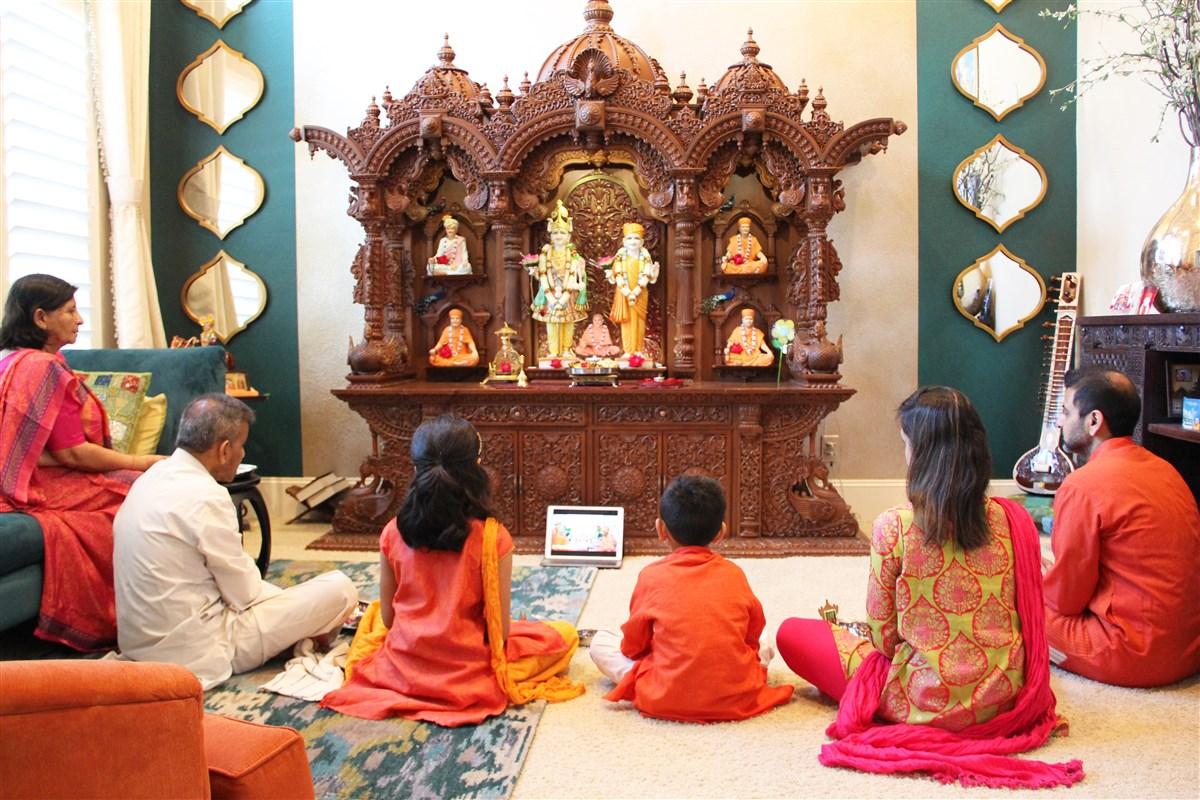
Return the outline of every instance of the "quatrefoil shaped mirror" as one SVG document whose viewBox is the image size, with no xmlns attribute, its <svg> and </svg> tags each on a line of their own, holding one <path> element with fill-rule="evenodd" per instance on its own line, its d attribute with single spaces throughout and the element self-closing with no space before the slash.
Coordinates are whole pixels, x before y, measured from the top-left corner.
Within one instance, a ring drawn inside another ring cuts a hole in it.
<svg viewBox="0 0 1200 800">
<path fill-rule="evenodd" d="M 963 316 L 988 333 L 998 342 L 1017 329 L 1040 312 L 1045 302 L 1046 286 L 1040 274 L 1001 244 L 958 274 L 954 281 L 952 295 L 956 307 Z"/>
<path fill-rule="evenodd" d="M 219 39 L 213 46 L 199 56 L 182 71 L 177 81 L 177 96 L 182 106 L 221 135 L 259 102 L 265 89 L 262 72 L 240 52 L 229 47 Z"/>
<path fill-rule="evenodd" d="M 1042 56 L 1022 39 L 998 23 L 986 33 L 978 37 L 958 53 L 952 63 L 951 74 L 954 85 L 964 95 L 999 121 L 1039 92 L 1046 80 L 1047 70 Z"/>
<path fill-rule="evenodd" d="M 987 144 L 977 150 L 961 162 L 955 170 L 953 187 L 956 197 L 980 219 L 992 225 L 999 233 L 1021 218 L 1044 199 L 1048 184 L 1046 172 L 1040 164 L 1023 150 L 998 134 Z"/>
<path fill-rule="evenodd" d="M 219 28 L 223 28 L 228 21 L 242 11 L 247 6 L 254 0 L 181 0 L 183 5 L 193 10 L 200 16 L 209 21 Z"/>
<path fill-rule="evenodd" d="M 261 174 L 221 146 L 185 174 L 179 184 L 177 195 L 181 208 L 201 225 L 223 239 L 259 209 L 264 199 L 265 189 Z"/>
<path fill-rule="evenodd" d="M 245 265 L 222 250 L 213 259 L 202 266 L 188 278 L 182 290 L 182 305 L 189 318 L 203 326 L 211 320 L 212 328 L 223 343 L 245 329 L 263 313 L 267 299 L 267 289 L 262 279 Z"/>
</svg>

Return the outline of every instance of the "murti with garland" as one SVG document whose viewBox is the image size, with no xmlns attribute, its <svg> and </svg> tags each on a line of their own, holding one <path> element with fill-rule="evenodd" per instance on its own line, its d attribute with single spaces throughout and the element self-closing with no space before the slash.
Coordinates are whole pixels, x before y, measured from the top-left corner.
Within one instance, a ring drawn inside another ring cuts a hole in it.
<svg viewBox="0 0 1200 800">
<path fill-rule="evenodd" d="M 560 199 L 547 221 L 551 242 L 543 247 L 536 262 L 528 268 L 537 281 L 538 287 L 531 306 L 533 319 L 545 323 L 549 358 L 570 356 L 575 323 L 585 318 L 587 310 L 587 286 L 586 263 L 570 240 L 573 227 L 570 215 Z"/>
<path fill-rule="evenodd" d="M 749 217 L 743 217 L 738 220 L 738 233 L 729 238 L 726 251 L 721 260 L 721 271 L 726 274 L 757 274 L 766 273 L 768 266 L 767 257 L 756 237 L 750 231 L 751 221 Z"/>
<path fill-rule="evenodd" d="M 472 273 L 472 268 L 469 262 L 469 256 L 465 238 L 458 234 L 459 223 L 454 217 L 447 215 L 442 218 L 445 234 L 439 242 L 435 255 L 427 261 L 427 273 L 431 275 L 460 275 Z"/>
<path fill-rule="evenodd" d="M 658 280 L 659 266 L 644 247 L 644 227 L 637 223 L 625 223 L 623 227 L 623 245 L 606 269 L 606 279 L 616 287 L 609 319 L 621 327 L 621 345 L 624 355 L 644 354 L 645 328 L 649 305 L 648 286 Z"/>
<path fill-rule="evenodd" d="M 724 351 L 725 365 L 746 367 L 771 366 L 774 362 L 774 354 L 767 344 L 765 335 L 755 324 L 756 312 L 752 309 L 744 309 L 741 313 L 741 324 L 730 333 Z"/>
<path fill-rule="evenodd" d="M 469 329 L 462 324 L 463 312 L 459 309 L 451 309 L 448 314 L 449 323 L 443 330 L 437 342 L 429 352 L 429 362 L 431 366 L 441 367 L 476 366 L 479 362 L 479 354 Z"/>
</svg>

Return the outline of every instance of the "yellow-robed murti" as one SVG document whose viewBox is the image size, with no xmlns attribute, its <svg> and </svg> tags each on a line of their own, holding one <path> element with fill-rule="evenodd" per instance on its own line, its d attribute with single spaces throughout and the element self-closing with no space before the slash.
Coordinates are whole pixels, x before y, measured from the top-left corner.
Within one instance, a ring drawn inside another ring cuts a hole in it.
<svg viewBox="0 0 1200 800">
<path fill-rule="evenodd" d="M 741 314 L 741 324 L 733 330 L 728 338 L 724 351 L 724 360 L 726 365 L 748 367 L 773 365 L 774 355 L 767 343 L 765 334 L 755 325 L 756 312 L 752 309 L 744 309 Z"/>
<path fill-rule="evenodd" d="M 606 272 L 607 280 L 616 286 L 609 319 L 621 327 L 621 347 L 624 355 L 644 354 L 645 328 L 649 305 L 648 286 L 656 282 L 659 274 L 659 266 L 644 247 L 644 227 L 637 223 L 626 223 L 623 227 L 623 246 L 614 257 Z"/>
<path fill-rule="evenodd" d="M 751 220 L 747 217 L 743 217 L 738 220 L 738 233 L 730 237 L 726 251 L 721 260 L 721 271 L 727 274 L 760 274 L 766 272 L 768 265 L 767 257 L 756 237 L 750 232 Z"/>
</svg>

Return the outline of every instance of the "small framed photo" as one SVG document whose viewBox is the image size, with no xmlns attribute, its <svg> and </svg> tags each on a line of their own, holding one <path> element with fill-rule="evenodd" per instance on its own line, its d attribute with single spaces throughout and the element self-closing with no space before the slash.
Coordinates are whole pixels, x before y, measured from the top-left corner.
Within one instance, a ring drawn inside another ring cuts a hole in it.
<svg viewBox="0 0 1200 800">
<path fill-rule="evenodd" d="M 235 394 L 239 392 L 245 393 L 250 390 L 247 378 L 244 372 L 231 371 L 226 373 L 226 394 Z"/>
<path fill-rule="evenodd" d="M 1169 399 L 1168 416 L 1173 417 L 1181 417 L 1183 413 L 1183 403 L 1185 396 L 1200 394 L 1200 364 L 1170 363 L 1167 365 L 1168 373 Z"/>
</svg>

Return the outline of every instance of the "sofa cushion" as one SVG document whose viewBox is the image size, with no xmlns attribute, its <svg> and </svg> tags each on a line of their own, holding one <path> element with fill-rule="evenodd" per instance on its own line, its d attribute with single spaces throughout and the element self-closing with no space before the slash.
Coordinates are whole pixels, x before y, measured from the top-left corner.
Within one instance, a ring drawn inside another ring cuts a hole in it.
<svg viewBox="0 0 1200 800">
<path fill-rule="evenodd" d="M 165 424 L 167 413 L 167 399 L 165 394 L 158 394 L 144 399 L 128 452 L 134 455 L 149 455 L 155 453 Z"/>
<path fill-rule="evenodd" d="M 0 513 L 0 573 L 9 573 L 26 566 L 39 564 L 43 561 L 44 543 L 42 530 L 34 517 L 20 512 Z"/>
<path fill-rule="evenodd" d="M 144 399 L 151 382 L 151 374 L 147 372 L 90 372 L 77 370 L 76 375 L 84 382 L 105 408 L 108 418 L 113 450 L 124 453 L 129 453 Z"/>
<path fill-rule="evenodd" d="M 303 739 L 297 731 L 288 727 L 269 726 L 210 714 L 204 716 L 204 744 L 213 800 L 257 800 L 261 798 L 287 798 L 291 800 L 307 800 L 314 797 L 312 777 Z"/>
<path fill-rule="evenodd" d="M 173 452 L 179 418 L 185 405 L 197 395 L 213 392 L 223 392 L 225 385 L 225 350 L 217 346 L 191 348 L 121 349 L 66 349 L 62 351 L 72 369 L 92 371 L 142 371 L 152 373 L 154 391 L 167 394 L 167 417 L 157 451 L 160 455 Z"/>
</svg>

